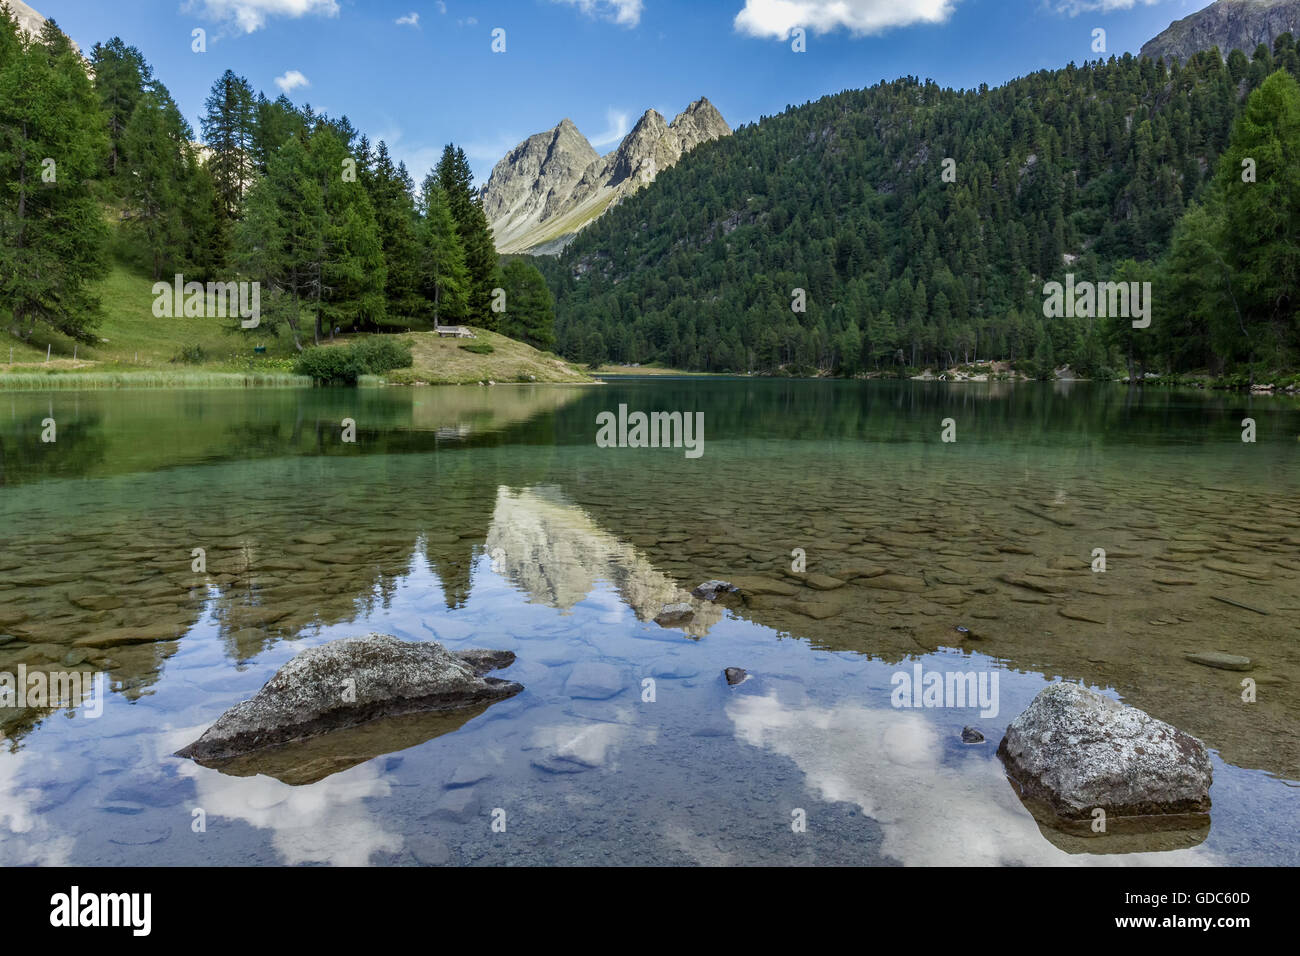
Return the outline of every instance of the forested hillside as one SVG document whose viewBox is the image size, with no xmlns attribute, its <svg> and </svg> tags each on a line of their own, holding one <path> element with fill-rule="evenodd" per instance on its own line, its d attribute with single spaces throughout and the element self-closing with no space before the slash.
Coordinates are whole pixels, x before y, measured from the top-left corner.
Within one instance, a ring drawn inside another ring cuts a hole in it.
<svg viewBox="0 0 1300 956">
<path fill-rule="evenodd" d="M 128 308 L 147 316 L 150 283 L 160 280 L 168 291 L 161 310 L 153 303 L 159 326 L 178 317 L 170 290 L 175 280 L 185 289 L 184 316 L 226 324 L 251 354 L 253 341 L 297 352 L 339 331 L 404 331 L 454 323 L 474 324 L 547 349 L 553 342 L 552 302 L 540 275 L 523 263 L 500 264 L 464 152 L 451 144 L 417 189 L 411 173 L 347 120 L 256 93 L 246 79 L 229 70 L 215 80 L 199 121 L 203 143 L 139 50 L 117 37 L 95 45 L 84 60 L 52 20 L 35 37 L 20 30 L 7 6 L 0 5 L 0 324 L 21 348 L 37 331 L 69 346 L 100 342 L 101 296 L 111 269 L 141 280 Z M 213 286 L 258 286 L 260 316 L 252 323 L 213 305 Z M 132 285 L 116 281 L 114 295 Z"/>
<path fill-rule="evenodd" d="M 1083 374 L 1106 374 L 1129 363 L 1160 369 L 1294 367 L 1297 343 L 1293 288 L 1300 193 L 1290 187 L 1300 136 L 1295 127 L 1297 52 L 1290 34 L 1252 56 L 1206 51 L 1181 66 L 1128 56 L 1026 76 L 995 89 L 956 92 L 910 78 L 826 97 L 708 143 L 580 235 L 560 259 L 538 261 L 556 293 L 560 352 L 583 361 L 658 362 L 695 370 L 851 374 L 1007 358 L 1040 373 L 1067 363 Z M 1068 273 L 1090 282 L 1153 281 L 1154 322 L 1139 332 L 1127 321 L 1044 317 L 1044 282 L 1065 280 Z M 1244 249 L 1235 267 L 1247 271 L 1253 244 L 1275 241 L 1290 248 L 1269 278 L 1223 269 L 1221 252 Z M 1247 207 L 1234 183 L 1277 212 L 1254 225 L 1268 235 L 1236 234 L 1225 209 Z M 1249 96 L 1280 70 L 1273 94 L 1260 98 L 1255 124 L 1239 124 L 1240 145 L 1227 172 L 1218 169 Z M 1240 158 L 1256 159 L 1255 182 L 1242 182 Z M 1191 219 L 1172 255 L 1170 244 L 1184 215 Z M 1243 315 L 1238 307 L 1253 295 L 1260 311 Z"/>
</svg>

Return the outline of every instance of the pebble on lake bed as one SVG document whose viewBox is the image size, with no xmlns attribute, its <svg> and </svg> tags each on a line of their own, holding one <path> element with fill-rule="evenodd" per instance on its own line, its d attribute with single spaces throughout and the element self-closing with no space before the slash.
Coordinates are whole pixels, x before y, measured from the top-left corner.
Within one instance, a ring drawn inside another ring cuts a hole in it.
<svg viewBox="0 0 1300 956">
<path fill-rule="evenodd" d="M 715 579 L 704 582 L 693 589 L 692 594 L 696 597 L 704 600 L 715 601 L 721 594 L 734 592 L 738 589 L 729 582 Z"/>
<path fill-rule="evenodd" d="M 694 608 L 688 603 L 677 603 L 664 605 L 659 614 L 653 620 L 662 627 L 671 627 L 687 623 L 694 617 Z"/>
<path fill-rule="evenodd" d="M 1214 651 L 1184 654 L 1187 660 L 1201 665 L 1219 669 L 1237 671 L 1249 671 L 1253 666 L 1252 660 L 1247 657 Z"/>
</svg>

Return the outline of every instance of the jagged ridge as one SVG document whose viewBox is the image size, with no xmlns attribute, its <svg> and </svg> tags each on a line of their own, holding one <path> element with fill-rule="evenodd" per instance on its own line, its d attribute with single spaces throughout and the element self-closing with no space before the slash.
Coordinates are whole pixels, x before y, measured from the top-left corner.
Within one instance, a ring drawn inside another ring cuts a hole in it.
<svg viewBox="0 0 1300 956">
<path fill-rule="evenodd" d="M 1270 47 L 1277 36 L 1287 32 L 1300 33 L 1300 0 L 1219 0 L 1209 6 L 1173 23 L 1164 31 L 1143 45 L 1139 54 L 1154 59 L 1163 58 L 1168 62 L 1186 60 L 1196 53 L 1216 47 L 1225 58 L 1234 48 L 1250 56 L 1262 42 Z"/>
<path fill-rule="evenodd" d="M 496 165 L 481 195 L 499 252 L 555 254 L 564 248 L 575 234 L 627 195 L 636 191 L 701 143 L 732 133 L 730 127 L 707 98 L 700 98 L 669 123 L 656 110 L 648 110 L 615 150 L 601 158 L 569 119 L 520 143 Z"/>
</svg>

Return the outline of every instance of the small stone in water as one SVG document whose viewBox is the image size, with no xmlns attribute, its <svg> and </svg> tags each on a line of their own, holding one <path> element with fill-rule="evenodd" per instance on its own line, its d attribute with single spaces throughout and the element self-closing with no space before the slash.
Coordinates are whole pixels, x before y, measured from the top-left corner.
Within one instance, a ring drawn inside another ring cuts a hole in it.
<svg viewBox="0 0 1300 956">
<path fill-rule="evenodd" d="M 694 617 L 694 608 L 688 603 L 678 603 L 669 605 L 664 605 L 660 613 L 654 619 L 656 623 L 663 627 L 670 627 L 686 623 Z"/>
<path fill-rule="evenodd" d="M 1227 670 L 1241 671 L 1250 670 L 1254 663 L 1249 658 L 1215 651 L 1210 652 L 1190 653 L 1185 655 L 1187 660 L 1210 667 Z"/>
<path fill-rule="evenodd" d="M 985 742 L 985 736 L 979 731 L 971 726 L 967 726 L 962 729 L 961 736 L 963 743 L 970 744 L 976 744 Z"/>
<path fill-rule="evenodd" d="M 727 667 L 724 672 L 728 684 L 732 686 L 736 685 L 744 681 L 748 677 L 747 673 L 743 668 L 733 667 Z"/>
<path fill-rule="evenodd" d="M 715 579 L 707 581 L 696 587 L 692 592 L 695 597 L 714 602 L 722 593 L 730 593 L 738 589 L 729 582 Z"/>
</svg>

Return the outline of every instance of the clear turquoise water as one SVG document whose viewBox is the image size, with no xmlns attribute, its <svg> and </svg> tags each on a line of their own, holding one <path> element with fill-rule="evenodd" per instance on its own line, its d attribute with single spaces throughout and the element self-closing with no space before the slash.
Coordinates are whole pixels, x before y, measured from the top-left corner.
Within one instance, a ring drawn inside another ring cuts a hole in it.
<svg viewBox="0 0 1300 956">
<path fill-rule="evenodd" d="M 654 380 L 594 387 L 91 393 L 0 396 L 0 668 L 55 667 L 60 653 L 108 634 L 158 633 L 151 642 L 90 648 L 81 669 L 110 675 L 102 717 L 87 720 L 87 707 L 0 715 L 0 863 L 111 864 L 1016 864 L 1107 865 L 1300 863 L 1297 792 L 1300 562 L 1300 413 L 1292 400 L 1077 387 Z M 437 737 L 389 726 L 347 746 L 350 766 L 309 783 L 223 773 L 171 756 L 304 647 L 369 631 L 518 654 L 506 675 L 527 689 Z M 1081 680 L 1200 736 L 1211 749 L 1215 776 L 1209 833 L 1072 841 L 1042 831 L 1012 790 L 993 751 L 1007 724 L 1051 679 Z M 624 403 L 632 409 L 705 412 L 705 456 L 691 460 L 678 449 L 597 449 L 595 415 Z M 927 670 L 998 674 L 998 710 L 891 707 L 892 676 L 919 663 Z M 686 628 L 655 625 L 657 610 L 708 577 L 775 583 L 776 592 L 704 607 Z M 1241 702 L 1240 674 L 1190 664 L 1183 654 L 1212 648 L 1254 658 L 1258 701 Z M 787 573 L 795 547 L 836 587 L 822 591 Z M 1109 551 L 1105 575 L 1087 569 L 1095 546 Z M 1245 415 L 1258 420 L 1258 443 L 1239 441 Z M 720 673 L 740 665 L 752 678 L 729 688 Z M 339 441 L 343 417 L 357 420 L 357 444 Z M 39 442 L 44 417 L 58 421 L 58 442 Z M 955 419 L 958 442 L 940 442 L 941 419 Z M 984 745 L 959 742 L 966 724 L 984 732 Z M 195 547 L 206 549 L 206 573 L 190 570 Z M 1214 600 L 1217 595 L 1270 612 L 1266 617 Z"/>
</svg>

